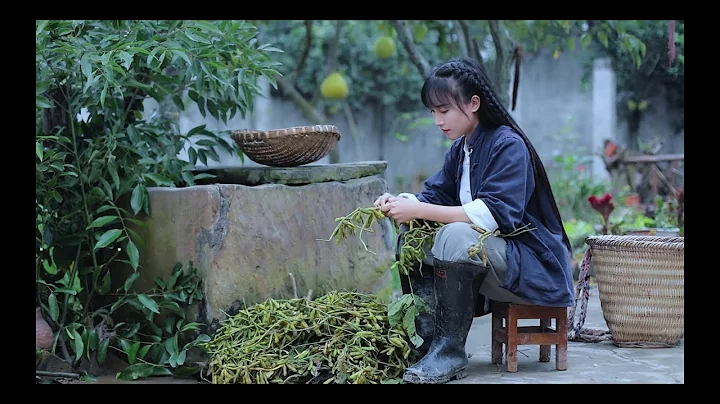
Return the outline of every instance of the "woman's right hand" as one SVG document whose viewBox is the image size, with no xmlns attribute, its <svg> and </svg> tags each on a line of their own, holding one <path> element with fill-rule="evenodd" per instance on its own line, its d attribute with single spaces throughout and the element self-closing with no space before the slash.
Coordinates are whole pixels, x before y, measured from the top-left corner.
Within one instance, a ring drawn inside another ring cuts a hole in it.
<svg viewBox="0 0 720 404">
<path fill-rule="evenodd" d="M 397 198 L 393 195 L 388 193 L 384 193 L 384 194 L 377 198 L 377 199 L 374 204 L 377 207 L 382 206 L 389 202 L 391 198 Z"/>
</svg>

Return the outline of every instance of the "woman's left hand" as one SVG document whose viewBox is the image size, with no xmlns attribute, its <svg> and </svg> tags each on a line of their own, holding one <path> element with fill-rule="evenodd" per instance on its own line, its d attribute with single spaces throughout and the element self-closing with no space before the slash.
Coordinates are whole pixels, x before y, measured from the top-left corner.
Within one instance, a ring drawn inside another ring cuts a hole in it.
<svg viewBox="0 0 720 404">
<path fill-rule="evenodd" d="M 405 223 L 418 218 L 418 211 L 422 203 L 405 198 L 397 198 L 391 202 L 384 204 L 381 208 L 382 212 L 387 216 L 399 223 Z"/>
</svg>

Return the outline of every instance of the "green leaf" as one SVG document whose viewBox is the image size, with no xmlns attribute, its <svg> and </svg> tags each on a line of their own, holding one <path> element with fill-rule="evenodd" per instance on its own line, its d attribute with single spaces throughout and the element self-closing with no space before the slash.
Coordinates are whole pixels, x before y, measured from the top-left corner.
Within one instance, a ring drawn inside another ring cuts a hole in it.
<svg viewBox="0 0 720 404">
<path fill-rule="evenodd" d="M 173 374 L 170 370 L 164 367 L 158 366 L 157 365 L 153 371 L 152 376 L 172 376 Z"/>
<path fill-rule="evenodd" d="M 136 362 L 136 356 L 141 343 L 137 341 L 132 344 L 131 344 L 126 352 L 128 359 L 128 363 L 132 365 Z"/>
<path fill-rule="evenodd" d="M 156 185 L 161 186 L 173 187 L 175 186 L 173 182 L 169 179 L 164 176 L 158 174 L 150 173 L 145 173 L 147 174 L 143 174 L 144 178 L 153 181 Z"/>
<path fill-rule="evenodd" d="M 604 47 L 608 47 L 608 36 L 606 32 L 604 31 L 598 31 L 597 34 L 598 40 L 602 43 Z"/>
<path fill-rule="evenodd" d="M 138 359 L 144 359 L 145 356 L 149 350 L 149 349 L 153 346 L 148 344 L 143 346 L 139 350 L 137 356 Z"/>
<path fill-rule="evenodd" d="M 211 179 L 216 178 L 216 176 L 208 173 L 201 173 L 194 175 L 194 180 L 207 179 Z"/>
<path fill-rule="evenodd" d="M 201 124 L 203 125 L 200 125 L 191 129 L 187 134 L 188 137 L 190 137 L 205 130 L 206 124 Z M 192 91 L 190 91 L 190 94 L 194 93 L 197 94 L 196 92 Z"/>
<path fill-rule="evenodd" d="M 188 65 L 188 66 L 192 66 L 192 62 L 188 56 L 186 52 L 180 50 L 176 50 L 174 49 L 170 51 L 174 54 L 172 55 L 174 55 L 185 60 Z"/>
<path fill-rule="evenodd" d="M 74 337 L 74 339 L 73 337 L 75 347 L 73 348 L 75 349 L 76 361 L 80 360 L 84 351 L 84 345 L 83 340 L 79 333 L 78 334 L 77 330 L 73 330 L 72 332 Z"/>
<path fill-rule="evenodd" d="M 39 20 L 37 21 L 36 32 L 36 36 L 40 34 L 45 28 L 47 25 L 49 21 L 50 20 Z"/>
<path fill-rule="evenodd" d="M 37 81 L 36 84 L 36 95 L 40 95 L 46 92 L 49 87 L 50 83 L 47 79 L 42 81 Z"/>
<path fill-rule="evenodd" d="M 139 272 L 135 272 L 129 276 L 126 280 L 124 284 L 124 289 L 126 292 L 130 290 L 133 283 L 140 277 L 140 273 Z"/>
<path fill-rule="evenodd" d="M 41 142 L 36 142 L 36 155 L 42 163 L 43 157 L 43 147 Z"/>
<path fill-rule="evenodd" d="M 109 87 L 109 82 L 106 81 L 101 92 L 100 97 L 100 103 L 102 108 L 106 107 L 105 106 L 105 100 L 107 95 L 108 85 Z"/>
<path fill-rule="evenodd" d="M 100 249 L 106 247 L 115 241 L 121 235 L 122 231 L 118 229 L 110 229 L 103 234 L 98 241 L 94 247 L 95 250 Z"/>
<path fill-rule="evenodd" d="M 179 352 L 176 357 L 176 362 L 177 366 L 180 366 L 184 364 L 186 357 L 186 351 L 184 350 L 180 352 Z"/>
<path fill-rule="evenodd" d="M 111 285 L 111 276 L 110 271 L 107 271 L 104 275 L 102 279 L 102 283 L 98 289 L 98 293 L 102 295 L 104 295 L 108 293 L 110 289 Z"/>
<path fill-rule="evenodd" d="M 421 346 L 424 341 L 424 339 L 416 333 L 412 336 L 410 337 L 410 341 L 416 348 Z"/>
<path fill-rule="evenodd" d="M 143 206 L 144 198 L 144 194 L 143 190 L 144 186 L 139 182 L 134 188 L 131 195 L 131 202 L 130 200 L 131 207 L 134 213 L 137 214 L 139 213 Z"/>
<path fill-rule="evenodd" d="M 160 314 L 159 309 L 157 303 L 151 298 L 144 294 L 140 294 L 138 295 L 138 299 L 142 304 L 143 306 L 147 308 L 151 311 L 157 314 Z"/>
<path fill-rule="evenodd" d="M 102 364 L 105 361 L 108 347 L 110 342 L 110 338 L 102 340 L 100 343 L 98 347 L 97 356 L 98 363 Z"/>
<path fill-rule="evenodd" d="M 418 313 L 418 310 L 416 306 L 412 305 L 413 306 L 408 307 L 403 317 L 403 325 L 402 323 L 403 328 L 407 333 L 407 334 L 411 336 L 416 334 L 415 320 Z"/>
<path fill-rule="evenodd" d="M 99 228 L 104 226 L 118 219 L 118 216 L 112 215 L 107 215 L 109 216 L 104 216 L 97 218 L 88 226 L 87 225 L 87 229 L 94 228 Z"/>
<path fill-rule="evenodd" d="M 77 291 L 74 289 L 66 287 L 60 287 L 55 289 L 55 293 L 62 293 L 69 294 L 74 296 L 77 295 Z"/>
<path fill-rule="evenodd" d="M 133 61 L 133 55 L 127 52 L 124 51 L 119 53 L 119 56 L 122 62 L 122 66 L 128 71 L 129 71 Z"/>
<path fill-rule="evenodd" d="M 391 327 L 393 327 L 400 322 L 402 318 L 403 312 L 404 307 L 408 304 L 408 298 L 405 296 L 410 296 L 409 293 L 408 295 L 404 295 L 397 300 L 391 303 L 388 308 L 388 319 Z"/>
<path fill-rule="evenodd" d="M 178 335 L 176 334 L 166 340 L 165 345 L 166 350 L 169 354 L 174 355 L 178 354 L 179 349 L 178 342 Z"/>
<path fill-rule="evenodd" d="M 140 378 L 144 378 L 153 375 L 156 368 L 156 365 L 149 364 L 145 363 L 137 363 L 129 366 L 122 371 L 116 374 L 116 378 L 120 380 L 129 381 L 136 380 Z"/>
<path fill-rule="evenodd" d="M 115 189 L 118 190 L 120 189 L 120 181 L 118 173 L 116 164 L 113 162 L 109 162 L 107 166 L 108 170 L 109 173 L 113 181 L 113 185 L 115 185 Z"/>
<path fill-rule="evenodd" d="M 126 230 L 135 244 L 141 248 L 145 248 L 145 245 L 143 240 L 141 236 L 134 230 L 127 226 Z"/>
<path fill-rule="evenodd" d="M 284 51 L 275 47 L 271 46 L 262 45 L 257 49 L 267 52 L 275 52 L 284 53 Z"/>
<path fill-rule="evenodd" d="M 195 25 L 205 30 L 213 32 L 219 34 L 223 34 L 223 32 L 216 27 L 216 26 L 211 23 L 206 21 L 199 20 L 194 22 Z"/>
<path fill-rule="evenodd" d="M 587 49 L 589 46 L 592 40 L 592 36 L 591 33 L 587 32 L 581 35 L 581 45 L 583 49 Z"/>
<path fill-rule="evenodd" d="M 137 247 L 130 238 L 128 240 L 126 248 L 128 257 L 133 270 L 137 271 L 139 263 L 139 252 Z"/>
<path fill-rule="evenodd" d="M 51 108 L 55 107 L 53 105 L 48 98 L 42 95 L 36 95 L 36 107 L 45 108 Z"/>
<path fill-rule="evenodd" d="M 59 313 L 59 308 L 58 304 L 57 299 L 54 293 L 49 294 L 48 303 L 48 307 L 50 316 L 52 320 L 56 322 L 58 321 Z"/>
</svg>

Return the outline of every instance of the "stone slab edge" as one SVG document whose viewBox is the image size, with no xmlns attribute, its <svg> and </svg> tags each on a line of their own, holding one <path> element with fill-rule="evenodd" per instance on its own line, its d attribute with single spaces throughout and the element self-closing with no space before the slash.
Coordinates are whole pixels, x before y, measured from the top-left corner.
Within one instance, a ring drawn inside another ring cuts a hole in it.
<svg viewBox="0 0 720 404">
<path fill-rule="evenodd" d="M 309 165 L 289 168 L 260 166 L 248 167 L 220 167 L 207 169 L 195 170 L 195 174 L 204 173 L 215 175 L 216 178 L 199 180 L 195 182 L 199 185 L 218 184 L 232 184 L 252 186 L 268 184 L 299 185 L 336 181 L 345 181 L 382 174 L 387 168 L 387 161 L 366 161 L 349 163 Z"/>
</svg>

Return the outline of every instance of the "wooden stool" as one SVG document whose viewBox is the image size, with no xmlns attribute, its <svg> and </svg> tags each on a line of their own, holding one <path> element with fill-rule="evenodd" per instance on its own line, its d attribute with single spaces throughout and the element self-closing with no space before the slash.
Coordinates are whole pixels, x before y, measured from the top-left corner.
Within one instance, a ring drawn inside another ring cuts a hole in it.
<svg viewBox="0 0 720 404">
<path fill-rule="evenodd" d="M 492 364 L 502 364 L 502 358 L 503 344 L 507 345 L 505 358 L 507 372 L 517 372 L 517 345 L 540 345 L 539 361 L 544 362 L 550 362 L 551 345 L 556 345 L 556 370 L 567 370 L 567 308 L 559 307 L 548 307 L 532 305 L 522 305 L 507 303 L 501 303 L 493 301 L 491 305 L 492 315 Z M 540 326 L 518 326 L 518 319 L 540 319 Z M 555 329 L 550 327 L 553 317 L 556 321 Z M 505 326 L 502 325 L 505 318 Z"/>
</svg>

